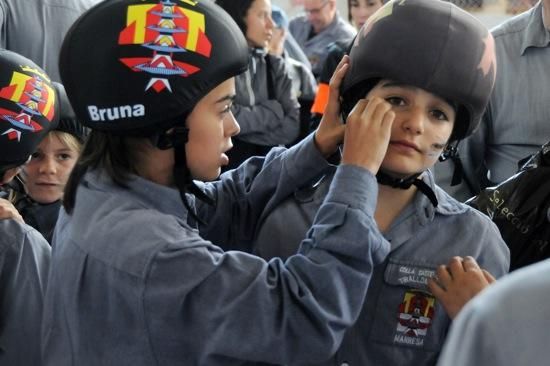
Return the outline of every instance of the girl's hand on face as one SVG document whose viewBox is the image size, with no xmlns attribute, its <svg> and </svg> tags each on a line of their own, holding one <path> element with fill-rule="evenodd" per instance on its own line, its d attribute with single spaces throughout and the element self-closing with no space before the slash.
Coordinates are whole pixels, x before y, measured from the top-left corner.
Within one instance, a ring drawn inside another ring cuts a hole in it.
<svg viewBox="0 0 550 366">
<path fill-rule="evenodd" d="M 344 138 L 345 127 L 342 123 L 340 116 L 340 86 L 345 75 L 349 67 L 349 56 L 345 55 L 341 60 L 331 78 L 329 85 L 329 97 L 327 105 L 319 126 L 315 132 L 315 141 L 318 148 L 324 156 L 328 157 L 335 153 L 338 147 L 342 142 Z"/>
<path fill-rule="evenodd" d="M 471 257 L 459 258 L 461 257 L 453 257 L 448 264 L 439 266 L 436 272 L 437 276 L 436 279 L 430 278 L 428 281 L 428 287 L 433 294 L 442 305 L 451 319 L 455 317 L 467 302 L 496 280 L 488 271 L 481 269 L 475 259 Z"/>
<path fill-rule="evenodd" d="M 9 200 L 3 199 L 0 198 L 0 220 L 7 219 L 13 219 L 20 222 L 20 223 L 24 223 L 24 221 L 22 217 L 17 210 Z"/>
<path fill-rule="evenodd" d="M 346 122 L 346 127 L 342 163 L 356 165 L 365 168 L 375 175 L 378 171 L 386 154 L 390 138 L 392 125 L 395 118 L 395 114 L 391 109 L 391 105 L 381 98 L 374 98 L 371 100 L 361 99 L 355 106 L 350 113 Z"/>
</svg>

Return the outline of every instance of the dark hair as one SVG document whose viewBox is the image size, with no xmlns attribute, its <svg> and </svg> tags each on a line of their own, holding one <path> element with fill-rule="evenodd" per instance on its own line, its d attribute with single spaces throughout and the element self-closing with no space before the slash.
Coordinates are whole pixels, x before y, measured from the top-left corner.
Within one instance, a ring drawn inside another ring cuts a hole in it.
<svg viewBox="0 0 550 366">
<path fill-rule="evenodd" d="M 80 156 L 72 171 L 65 188 L 63 201 L 63 205 L 67 213 L 71 214 L 75 204 L 77 189 L 83 176 L 88 170 L 99 169 L 103 171 L 118 185 L 126 188 L 131 174 L 137 174 L 138 155 L 140 150 L 137 144 L 146 139 L 126 136 L 121 136 L 106 132 L 92 130 L 88 137 Z"/>
<path fill-rule="evenodd" d="M 216 4 L 225 10 L 233 19 L 242 31 L 245 36 L 248 29 L 244 20 L 250 7 L 255 0 L 216 0 Z"/>
</svg>

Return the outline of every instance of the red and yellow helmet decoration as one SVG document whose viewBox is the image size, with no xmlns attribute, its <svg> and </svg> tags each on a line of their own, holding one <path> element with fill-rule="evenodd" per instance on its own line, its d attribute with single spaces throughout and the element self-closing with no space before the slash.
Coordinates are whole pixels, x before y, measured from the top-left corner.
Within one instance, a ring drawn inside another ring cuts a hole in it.
<svg viewBox="0 0 550 366">
<path fill-rule="evenodd" d="M 247 67 L 248 51 L 244 36 L 230 16 L 211 1 L 175 0 L 112 0 L 99 3 L 78 19 L 65 38 L 60 57 L 61 78 L 78 119 L 85 125 L 93 129 L 131 135 L 135 134 L 144 135 L 162 131 L 182 122 L 182 117 L 189 113 L 199 100 L 220 83 L 245 71 Z"/>
</svg>

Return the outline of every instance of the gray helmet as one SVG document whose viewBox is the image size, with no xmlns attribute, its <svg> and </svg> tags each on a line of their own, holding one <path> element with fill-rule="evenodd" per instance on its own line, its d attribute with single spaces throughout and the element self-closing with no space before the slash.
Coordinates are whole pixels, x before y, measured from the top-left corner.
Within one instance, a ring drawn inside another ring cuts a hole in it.
<svg viewBox="0 0 550 366">
<path fill-rule="evenodd" d="M 343 97 L 342 112 L 346 117 L 357 101 L 365 96 L 379 79 L 390 79 L 421 88 L 451 102 L 457 106 L 457 115 L 451 141 L 459 140 L 471 134 L 478 126 L 489 99 L 494 83 L 496 71 L 496 63 L 493 38 L 484 25 L 471 15 L 449 2 L 432 0 L 392 0 L 382 7 L 371 17 L 359 32 L 350 51 L 350 67 L 342 84 L 341 93 Z"/>
<path fill-rule="evenodd" d="M 32 61 L 16 53 L 6 50 L 0 50 L 0 166 L 17 165 L 23 164 L 34 151 L 41 140 L 57 124 L 57 105 L 56 94 L 48 76 Z"/>
<path fill-rule="evenodd" d="M 112 0 L 102 2 L 89 10 L 77 20 L 65 38 L 60 55 L 60 69 L 62 81 L 79 121 L 92 129 L 127 135 L 149 135 L 164 131 L 182 122 L 182 116 L 186 116 L 200 99 L 222 82 L 245 71 L 248 65 L 248 48 L 242 32 L 228 14 L 211 1 L 153 0 Z"/>
</svg>

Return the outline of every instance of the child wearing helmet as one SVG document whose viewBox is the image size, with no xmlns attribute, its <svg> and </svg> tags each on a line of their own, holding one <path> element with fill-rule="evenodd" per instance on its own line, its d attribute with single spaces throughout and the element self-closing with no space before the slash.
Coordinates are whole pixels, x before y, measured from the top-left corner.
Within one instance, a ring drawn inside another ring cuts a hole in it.
<svg viewBox="0 0 550 366">
<path fill-rule="evenodd" d="M 0 199 L 0 365 L 40 365 L 40 337 L 43 297 L 46 287 L 50 258 L 50 247 L 44 238 L 33 228 L 24 224 L 12 205 L 4 197 Z M 56 123 L 57 113 L 57 104 L 54 91 L 48 76 L 34 63 L 21 55 L 5 50 L 0 50 L 0 193 L 5 197 L 9 192 L 7 185 L 27 161 L 40 141 Z"/>
<path fill-rule="evenodd" d="M 61 78 L 78 119 L 92 130 L 66 186 L 62 211 L 56 225 L 49 287 L 46 294 L 42 337 L 44 365 L 187 365 L 300 364 L 318 361 L 332 354 L 361 308 L 373 265 L 383 260 L 389 247 L 375 233 L 369 234 L 373 202 L 364 189 L 376 178 L 357 157 L 368 155 L 380 160 L 384 150 L 360 143 L 367 133 L 387 134 L 388 128 L 374 124 L 362 132 L 345 137 L 351 146 L 346 156 L 349 164 L 338 167 L 331 192 L 304 242 L 304 252 L 283 263 L 279 258 L 268 262 L 247 252 L 262 209 L 275 204 L 328 167 L 326 157 L 334 153 L 343 138 L 345 126 L 334 120 L 324 120 L 317 132 L 289 150 L 277 147 L 264 158 L 255 158 L 218 178 L 221 166 L 229 163 L 226 154 L 239 127 L 230 111 L 235 92 L 234 77 L 247 69 L 248 49 L 244 37 L 228 14 L 211 1 L 163 0 L 109 0 L 101 3 L 84 14 L 67 34 L 60 55 Z M 346 66 L 342 64 L 332 85 L 336 92 L 345 73 Z M 332 107 L 337 106 L 338 92 L 332 96 Z M 362 231 L 362 239 L 349 234 Z"/>
<path fill-rule="evenodd" d="M 23 168 L 16 182 L 20 182 L 15 187 L 17 193 L 13 199 L 15 207 L 25 222 L 37 230 L 51 243 L 53 232 L 61 204 L 65 186 L 71 171 L 80 153 L 88 131 L 77 120 L 67 98 L 63 85 L 57 82 L 53 82 L 59 104 L 59 120 L 57 126 L 47 134 L 34 151 L 29 162 Z"/>
<path fill-rule="evenodd" d="M 480 265 L 498 278 L 508 272 L 509 252 L 496 227 L 482 214 L 455 200 L 438 187 L 430 170 L 441 155 L 453 155 L 458 141 L 472 133 L 478 124 L 492 89 L 496 64 L 492 37 L 485 27 L 472 16 L 448 2 L 428 0 L 398 0 L 387 3 L 372 16 L 359 32 L 350 52 L 350 65 L 341 88 L 342 112 L 348 123 L 353 122 L 361 115 L 370 122 L 381 119 L 392 122 L 390 139 L 385 141 L 372 134 L 364 144 L 384 144 L 386 153 L 376 175 L 378 183 L 368 187 L 371 197 L 377 197 L 373 227 L 392 249 L 383 263 L 375 266 L 364 307 L 355 325 L 347 332 L 341 347 L 332 359 L 318 364 L 381 365 L 434 365 L 452 319 L 473 293 L 447 295 L 449 278 L 459 278 L 465 273 L 476 273 L 481 288 L 493 279 L 480 269 Z M 256 253 L 267 259 L 274 257 L 286 258 L 299 244 L 297 238 L 305 233 L 317 209 L 329 190 L 335 168 L 330 168 L 306 188 L 297 190 L 278 207 L 262 213 L 265 218 L 255 238 Z M 284 230 L 285 241 L 275 234 Z M 347 129 L 346 135 L 354 133 L 355 129 Z M 359 238 L 364 234 L 358 231 L 355 236 Z M 345 141 L 343 151 L 350 147 Z"/>
</svg>

